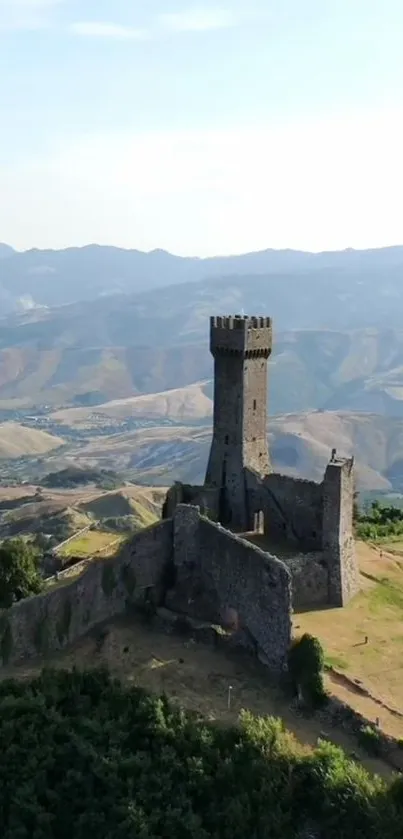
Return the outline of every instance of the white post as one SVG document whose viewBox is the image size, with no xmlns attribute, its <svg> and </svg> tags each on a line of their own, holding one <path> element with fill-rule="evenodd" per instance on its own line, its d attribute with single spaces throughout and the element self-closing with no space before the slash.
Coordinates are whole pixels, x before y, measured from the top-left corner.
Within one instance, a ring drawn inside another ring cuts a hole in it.
<svg viewBox="0 0 403 839">
<path fill-rule="evenodd" d="M 227 705 L 229 711 L 231 707 L 231 701 L 232 685 L 229 685 L 228 688 L 228 692 Z"/>
</svg>

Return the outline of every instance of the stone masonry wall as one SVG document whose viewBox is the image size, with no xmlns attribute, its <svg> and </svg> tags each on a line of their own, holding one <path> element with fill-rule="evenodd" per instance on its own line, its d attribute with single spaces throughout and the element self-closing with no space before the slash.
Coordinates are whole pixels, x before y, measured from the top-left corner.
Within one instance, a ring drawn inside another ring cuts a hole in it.
<svg viewBox="0 0 403 839">
<path fill-rule="evenodd" d="M 262 498 L 265 502 L 265 519 L 269 533 L 280 537 L 287 533 L 290 540 L 294 540 L 309 550 L 320 550 L 322 546 L 322 486 L 316 482 L 294 478 L 289 476 L 273 473 L 265 477 L 263 484 Z"/>
<path fill-rule="evenodd" d="M 166 592 L 165 605 L 173 611 L 195 618 L 218 624 L 221 617 L 220 602 L 216 592 L 209 581 L 204 579 L 202 571 L 202 557 L 200 549 L 199 536 L 201 516 L 198 506 L 183 504 L 176 507 L 173 523 L 173 551 L 175 570 L 175 582 L 173 587 Z"/>
<path fill-rule="evenodd" d="M 40 595 L 22 600 L 9 609 L 0 611 L 0 666 L 4 666 L 59 650 L 78 639 L 95 626 L 124 612 L 128 604 L 135 601 L 145 588 L 156 586 L 162 579 L 165 564 L 170 562 L 172 551 L 172 521 L 168 520 L 141 531 L 128 543 L 114 559 L 94 561 L 83 574 L 72 582 L 49 590 Z"/>
<path fill-rule="evenodd" d="M 202 579 L 208 582 L 218 596 L 221 608 L 225 610 L 232 609 L 238 613 L 240 627 L 245 628 L 256 642 L 258 648 L 264 655 L 270 667 L 277 669 L 284 665 L 291 640 L 291 574 L 283 563 L 214 523 L 201 517 L 198 534 Z"/>
<path fill-rule="evenodd" d="M 327 467 L 323 484 L 323 547 L 327 562 L 329 577 L 329 601 L 333 606 L 344 607 L 359 590 L 359 578 L 358 565 L 355 554 L 352 520 L 354 487 L 355 487 L 353 459 L 345 459 L 341 458 L 330 461 Z"/>
<path fill-rule="evenodd" d="M 198 506 L 202 514 L 206 515 L 213 520 L 217 520 L 219 513 L 219 505 L 220 491 L 215 487 L 192 485 L 184 484 L 180 482 L 175 482 L 175 484 L 168 489 L 164 506 L 164 518 L 173 518 L 176 507 L 180 504 L 188 504 Z"/>
<path fill-rule="evenodd" d="M 292 558 L 284 561 L 292 576 L 292 599 L 294 611 L 310 607 L 319 606 L 327 603 L 328 599 L 328 573 L 325 558 L 322 552 L 310 552 L 312 553 L 297 554 Z"/>
<path fill-rule="evenodd" d="M 284 563 L 253 545 L 200 515 L 197 508 L 182 504 L 176 508 L 174 523 L 174 558 L 176 569 L 176 586 L 167 594 L 166 605 L 170 608 L 197 619 L 218 623 L 232 610 L 238 615 L 239 628 L 246 631 L 256 644 L 256 648 L 263 654 L 269 666 L 275 669 L 282 667 L 289 647 L 291 635 L 291 576 Z"/>
</svg>

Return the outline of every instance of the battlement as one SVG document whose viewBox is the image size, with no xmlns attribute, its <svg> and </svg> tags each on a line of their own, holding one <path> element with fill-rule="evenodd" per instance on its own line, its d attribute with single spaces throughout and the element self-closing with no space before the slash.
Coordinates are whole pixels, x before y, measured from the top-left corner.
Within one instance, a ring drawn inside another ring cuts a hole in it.
<svg viewBox="0 0 403 839">
<path fill-rule="evenodd" d="M 239 354 L 246 356 L 260 356 L 268 358 L 271 352 L 272 344 L 272 318 L 265 316 L 252 316 L 230 315 L 228 316 L 211 316 L 210 321 L 210 350 L 213 355 L 220 353 Z"/>
<path fill-rule="evenodd" d="M 214 316 L 210 317 L 210 328 L 231 329 L 235 329 L 244 330 L 254 328 L 272 328 L 272 319 L 267 316 L 251 316 L 232 315 L 228 316 Z"/>
</svg>

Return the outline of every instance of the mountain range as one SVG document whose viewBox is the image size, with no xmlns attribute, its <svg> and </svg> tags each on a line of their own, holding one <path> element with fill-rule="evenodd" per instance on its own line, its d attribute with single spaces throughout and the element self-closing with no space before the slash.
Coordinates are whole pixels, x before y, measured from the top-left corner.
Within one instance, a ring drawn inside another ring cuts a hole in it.
<svg viewBox="0 0 403 839">
<path fill-rule="evenodd" d="M 0 244 L 0 421 L 13 421 L 56 438 L 48 457 L 53 464 L 77 461 L 111 467 L 115 458 L 132 479 L 165 483 L 176 475 L 191 480 L 202 478 L 210 433 L 213 365 L 208 346 L 209 315 L 220 313 L 270 314 L 274 322 L 274 344 L 269 366 L 269 407 L 271 443 L 277 467 L 317 477 L 331 449 L 340 439 L 347 453 L 357 448 L 361 483 L 366 487 L 387 488 L 400 485 L 403 441 L 403 247 L 321 254 L 269 250 L 254 254 L 206 259 L 181 258 L 161 251 L 144 253 L 99 246 L 19 253 Z M 26 444 L 15 452 L 29 454 Z"/>
<path fill-rule="evenodd" d="M 97 245 L 61 250 L 31 250 L 19 253 L 6 245 L 0 245 L 0 291 L 3 313 L 29 309 L 35 306 L 58 306 L 83 300 L 92 300 L 120 293 L 133 294 L 173 287 L 167 297 L 169 304 L 184 293 L 187 305 L 192 302 L 193 292 L 188 293 L 190 285 L 203 281 L 195 299 L 206 294 L 209 302 L 216 304 L 223 291 L 222 283 L 216 296 L 207 281 L 222 279 L 226 288 L 223 295 L 228 295 L 228 286 L 235 285 L 235 302 L 257 311 L 263 302 L 267 305 L 267 297 L 273 298 L 270 310 L 279 322 L 279 329 L 290 328 L 332 326 L 353 328 L 372 325 L 386 326 L 380 319 L 385 312 L 393 312 L 393 301 L 398 300 L 403 267 L 403 250 L 402 246 L 362 251 L 351 250 L 316 254 L 290 250 L 276 251 L 271 249 L 243 255 L 202 259 L 176 256 L 161 250 L 155 250 L 149 253 Z M 367 294 L 368 316 L 357 323 L 357 301 L 362 298 L 363 293 Z M 139 303 L 148 309 L 158 303 L 158 294 Z M 337 301 L 341 311 L 331 313 L 331 306 Z M 297 304 L 306 296 L 306 302 L 301 312 Z M 377 300 L 384 301 L 377 314 Z M 343 324 L 342 313 L 347 320 Z"/>
<path fill-rule="evenodd" d="M 203 326 L 192 344 L 182 340 L 181 329 L 184 325 L 179 316 L 173 321 L 165 346 L 161 345 L 162 317 L 154 317 L 154 330 L 148 333 L 148 344 L 136 345 L 136 325 L 141 325 L 141 314 L 133 318 L 133 331 L 123 328 L 128 313 L 125 306 L 104 312 L 97 322 L 96 312 L 88 313 L 88 329 L 82 311 L 89 304 L 84 304 L 74 318 L 69 307 L 47 312 L 46 320 L 25 317 L 11 327 L 4 321 L 0 333 L 0 411 L 3 419 L 8 419 L 8 412 L 21 412 L 21 416 L 45 406 L 55 408 L 95 406 L 113 400 L 183 388 L 196 382 L 206 381 L 206 393 L 211 394 L 213 364 L 208 345 L 208 313 L 204 313 Z M 367 411 L 388 416 L 403 416 L 403 330 L 367 328 L 355 330 L 292 330 L 274 335 L 273 353 L 269 365 L 269 413 L 274 414 L 315 410 Z M 90 333 L 99 343 L 87 347 Z M 116 322 L 116 331 L 111 329 L 112 317 Z M 175 343 L 175 321 L 177 326 Z"/>
</svg>

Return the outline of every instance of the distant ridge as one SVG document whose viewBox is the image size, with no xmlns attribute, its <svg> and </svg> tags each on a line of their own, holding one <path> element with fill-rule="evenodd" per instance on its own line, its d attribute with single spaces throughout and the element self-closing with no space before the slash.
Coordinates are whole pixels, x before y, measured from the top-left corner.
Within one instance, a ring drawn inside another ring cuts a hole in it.
<svg viewBox="0 0 403 839">
<path fill-rule="evenodd" d="M 10 246 L 4 243 L 0 242 L 0 259 L 2 259 L 11 256 L 17 252 Z"/>
<path fill-rule="evenodd" d="M 0 254 L 3 264 L 0 270 L 0 290 L 9 296 L 8 311 L 13 311 L 13 302 L 26 295 L 31 295 L 34 303 L 53 307 L 114 293 L 133 293 L 231 275 L 235 277 L 254 275 L 319 275 L 327 272 L 354 273 L 379 271 L 382 276 L 390 270 L 403 269 L 403 246 L 366 250 L 350 250 L 315 253 L 289 249 L 281 250 L 269 249 L 243 254 L 202 258 L 177 256 L 158 248 L 148 252 L 94 244 L 81 247 L 71 247 L 60 250 L 34 248 L 24 252 L 16 252 L 7 245 L 0 245 Z"/>
</svg>

